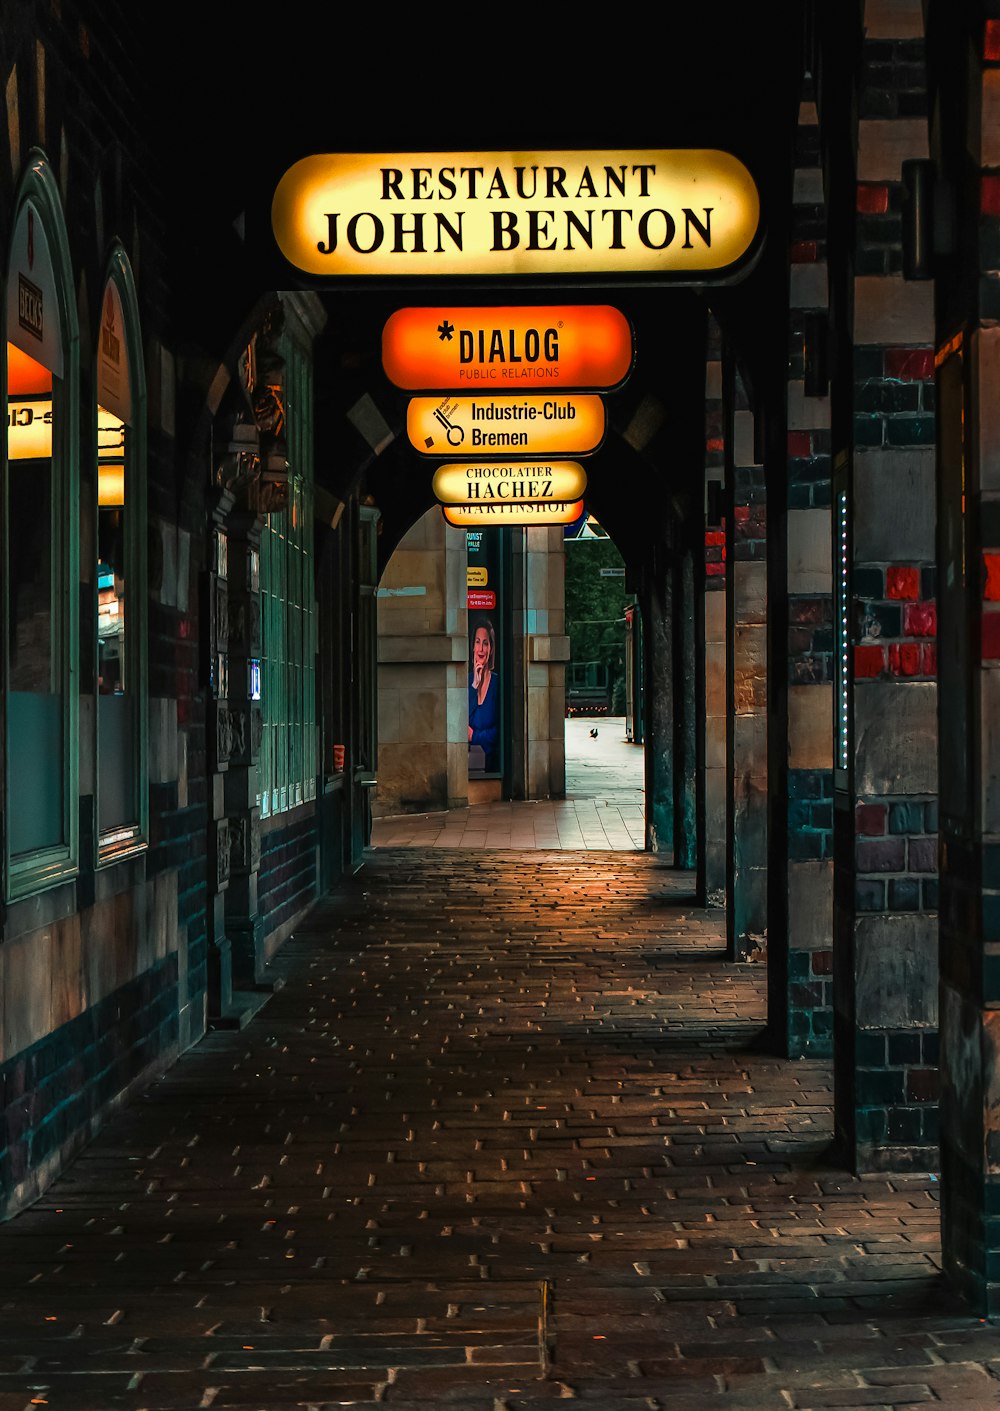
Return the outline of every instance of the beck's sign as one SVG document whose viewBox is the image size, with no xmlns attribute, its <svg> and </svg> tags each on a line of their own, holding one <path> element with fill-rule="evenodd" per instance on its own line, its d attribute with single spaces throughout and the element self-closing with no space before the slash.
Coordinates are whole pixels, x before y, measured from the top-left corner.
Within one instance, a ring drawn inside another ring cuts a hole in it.
<svg viewBox="0 0 1000 1411">
<path fill-rule="evenodd" d="M 382 334 L 382 360 L 385 373 L 396 386 L 408 390 L 455 390 L 608 389 L 618 386 L 629 373 L 634 355 L 630 323 L 620 311 L 608 305 L 570 305 L 566 306 L 402 308 L 388 319 Z"/>
<path fill-rule="evenodd" d="M 759 223 L 759 196 L 751 174 L 733 155 L 714 149 L 320 154 L 298 160 L 280 179 L 272 203 L 272 230 L 288 263 L 310 275 L 338 277 L 515 276 L 664 274 L 696 281 L 734 266 L 750 251 Z"/>
<path fill-rule="evenodd" d="M 598 448 L 606 433 L 606 408 L 599 394 L 544 396 L 532 393 L 521 397 L 462 396 L 411 397 L 407 411 L 407 434 L 411 445 L 424 456 L 442 457 L 503 455 L 512 451 L 523 457 L 588 454 Z"/>
</svg>

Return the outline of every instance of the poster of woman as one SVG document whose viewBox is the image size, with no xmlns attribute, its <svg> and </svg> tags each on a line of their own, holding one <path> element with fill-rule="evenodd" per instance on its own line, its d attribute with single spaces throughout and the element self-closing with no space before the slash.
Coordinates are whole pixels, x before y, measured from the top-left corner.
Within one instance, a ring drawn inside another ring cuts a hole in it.
<svg viewBox="0 0 1000 1411">
<path fill-rule="evenodd" d="M 469 762 L 470 773 L 496 773 L 499 769 L 500 690 L 497 668 L 496 634 L 492 620 L 486 616 L 474 621 L 470 645 L 469 708 L 468 738 L 470 755 Z"/>
</svg>

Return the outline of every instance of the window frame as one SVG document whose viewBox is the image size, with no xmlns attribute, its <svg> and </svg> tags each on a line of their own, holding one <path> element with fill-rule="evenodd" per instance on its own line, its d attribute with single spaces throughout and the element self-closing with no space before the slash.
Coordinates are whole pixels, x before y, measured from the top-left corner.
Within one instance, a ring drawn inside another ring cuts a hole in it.
<svg viewBox="0 0 1000 1411">
<path fill-rule="evenodd" d="M 287 507 L 264 519 L 260 543 L 261 643 L 261 738 L 257 798 L 262 820 L 278 817 L 316 800 L 319 769 L 316 697 L 316 661 L 318 637 L 313 522 L 314 461 L 313 448 L 313 396 L 310 336 L 286 303 L 282 353 L 285 364 L 285 405 L 289 489 Z"/>
<path fill-rule="evenodd" d="M 94 839 L 96 867 L 104 867 L 148 848 L 149 828 L 148 745 L 148 601 L 147 546 L 147 445 L 146 428 L 147 394 L 136 286 L 128 257 L 120 241 L 114 241 L 106 267 L 101 306 L 108 283 L 115 282 L 124 321 L 123 335 L 127 342 L 132 421 L 126 441 L 125 480 L 126 527 L 126 681 L 133 704 L 134 754 L 134 823 L 127 820 L 102 832 L 100 828 L 100 704 L 95 671 L 94 692 L 95 771 L 94 778 Z M 99 543 L 96 446 L 99 396 L 95 378 L 93 420 L 95 455 L 95 488 L 93 510 L 94 546 Z M 98 660 L 97 586 L 95 581 L 94 660 Z"/>
<path fill-rule="evenodd" d="M 3 282 L 5 320 L 10 289 L 12 242 L 25 207 L 30 203 L 42 221 L 56 288 L 63 360 L 59 415 L 54 419 L 52 451 L 53 517 L 66 531 L 53 584 L 53 644 L 62 656 L 64 767 L 62 797 L 63 843 L 12 855 L 10 826 L 3 828 L 4 896 L 9 902 L 35 894 L 74 879 L 79 873 L 79 822 L 80 734 L 79 730 L 80 652 L 79 593 L 80 569 L 79 332 L 69 240 L 56 178 L 43 152 L 33 148 L 13 206 Z M 11 817 L 9 713 L 10 651 L 9 613 L 4 612 L 2 631 L 4 679 L 3 702 L 4 807 L 6 819 Z M 7 437 L 0 448 L 3 587 L 6 598 L 11 567 L 10 480 Z M 4 337 L 0 342 L 0 372 L 7 399 L 9 392 L 5 321 Z"/>
</svg>

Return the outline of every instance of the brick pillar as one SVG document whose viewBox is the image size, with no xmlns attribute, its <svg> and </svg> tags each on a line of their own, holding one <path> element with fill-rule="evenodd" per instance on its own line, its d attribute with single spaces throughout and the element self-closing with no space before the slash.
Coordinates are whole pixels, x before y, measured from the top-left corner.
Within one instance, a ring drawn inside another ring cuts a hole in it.
<svg viewBox="0 0 1000 1411">
<path fill-rule="evenodd" d="M 708 905 L 724 905 L 726 888 L 727 796 L 727 732 L 726 565 L 724 497 L 725 473 L 721 335 L 716 320 L 709 315 L 707 333 L 705 401 L 705 545 L 703 618 L 705 697 L 702 747 L 704 763 L 703 843 L 700 850 L 702 875 L 699 879 L 699 893 Z"/>
<path fill-rule="evenodd" d="M 979 127 L 969 130 L 970 147 L 980 167 L 951 173 L 958 193 L 958 229 L 978 232 L 980 279 L 947 288 L 941 305 L 951 310 L 951 321 L 940 330 L 938 476 L 941 672 L 948 685 L 941 698 L 941 1099 L 942 1240 L 945 1272 L 983 1316 L 1000 1316 L 1000 725 L 1000 255 L 1000 13 L 966 38 L 978 58 L 973 81 L 982 91 L 968 96 Z"/>
<path fill-rule="evenodd" d="M 695 869 L 698 850 L 697 827 L 696 778 L 697 769 L 696 742 L 698 676 L 696 659 L 694 558 L 687 543 L 674 560 L 674 655 L 675 677 L 674 698 L 676 710 L 674 736 L 674 834 L 673 849 L 675 866 L 686 869 Z"/>
<path fill-rule="evenodd" d="M 728 880 L 727 937 L 730 956 L 740 959 L 762 944 L 767 925 L 767 607 L 766 508 L 763 466 L 756 455 L 754 419 L 738 371 L 730 366 L 727 377 L 732 433 L 726 448 L 731 515 L 727 515 L 727 638 L 729 646 L 728 676 L 730 689 L 728 720 Z"/>
<path fill-rule="evenodd" d="M 787 617 L 787 667 L 782 684 L 787 690 L 786 799 L 787 870 L 782 901 L 787 915 L 787 959 L 769 947 L 769 979 L 783 986 L 772 1002 L 772 1010 L 783 1015 L 784 1033 L 778 1040 L 790 1057 L 832 1052 L 833 882 L 833 615 L 831 551 L 830 410 L 827 364 L 829 295 L 826 250 L 826 220 L 817 111 L 811 74 L 807 73 L 798 117 L 791 237 L 785 558 Z"/>
<path fill-rule="evenodd" d="M 673 573 L 669 558 L 669 545 L 657 544 L 647 571 L 642 602 L 643 641 L 645 655 L 645 713 L 644 736 L 646 815 L 646 846 L 651 851 L 672 855 L 674 839 L 673 799 L 674 728 L 673 599 Z"/>
<path fill-rule="evenodd" d="M 834 395 L 849 400 L 850 419 L 834 410 L 838 435 L 850 425 L 851 450 L 834 448 L 834 572 L 837 583 L 837 653 L 847 675 L 838 680 L 835 758 L 835 933 L 834 966 L 836 1123 L 846 1158 L 859 1170 L 923 1168 L 936 1164 L 937 956 L 936 806 L 937 772 L 933 358 L 933 286 L 902 279 L 902 159 L 927 156 L 927 119 L 908 116 L 926 110 L 920 0 L 867 0 L 860 85 L 853 293 L 853 366 L 850 383 L 840 370 Z"/>
</svg>

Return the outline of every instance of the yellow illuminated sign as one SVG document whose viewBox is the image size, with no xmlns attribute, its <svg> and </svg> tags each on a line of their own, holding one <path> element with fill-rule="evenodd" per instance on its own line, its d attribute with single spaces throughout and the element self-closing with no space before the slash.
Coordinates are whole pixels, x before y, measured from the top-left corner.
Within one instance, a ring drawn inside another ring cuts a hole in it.
<svg viewBox="0 0 1000 1411">
<path fill-rule="evenodd" d="M 46 459 L 52 456 L 52 435 L 53 415 L 51 398 L 21 399 L 11 398 L 8 402 L 8 456 L 9 460 L 28 459 Z"/>
<path fill-rule="evenodd" d="M 475 566 L 471 566 L 467 568 L 467 587 L 485 588 L 488 583 L 488 571 L 486 567 Z"/>
<path fill-rule="evenodd" d="M 564 502 L 579 499 L 586 487 L 587 479 L 583 466 L 571 461 L 533 462 L 483 462 L 440 466 L 433 478 L 432 487 L 439 502 L 446 504 L 465 504 L 494 502 L 539 501 Z"/>
<path fill-rule="evenodd" d="M 52 457 L 53 408 L 51 397 L 22 398 L 12 397 L 8 399 L 8 460 L 47 459 Z M 98 406 L 98 460 L 120 460 L 124 452 L 124 429 L 122 421 L 114 414 Z"/>
<path fill-rule="evenodd" d="M 113 464 L 100 462 L 98 468 L 98 503 L 100 507 L 115 508 L 125 506 L 125 464 Z"/>
<path fill-rule="evenodd" d="M 572 152 L 523 151 L 505 152 L 318 154 L 298 160 L 281 178 L 272 201 L 272 229 L 282 254 L 294 267 L 311 275 L 342 277 L 457 275 L 662 274 L 693 278 L 726 270 L 747 255 L 759 227 L 760 203 L 755 183 L 746 167 L 732 155 L 715 149 L 643 150 Z"/>
<path fill-rule="evenodd" d="M 606 413 L 602 398 L 597 395 L 499 397 L 457 396 L 411 398 L 407 411 L 407 432 L 411 445 L 423 455 L 456 457 L 472 454 L 487 456 L 513 451 L 524 457 L 590 453 L 600 445 L 606 432 Z"/>
<path fill-rule="evenodd" d="M 528 502 L 465 505 L 442 505 L 442 513 L 449 524 L 459 527 L 477 527 L 500 524 L 534 526 L 556 525 L 574 522 L 584 513 L 584 504 L 582 500 L 571 503 Z"/>
<path fill-rule="evenodd" d="M 382 357 L 385 373 L 396 386 L 413 391 L 424 389 L 516 391 L 538 388 L 613 388 L 625 380 L 633 361 L 633 340 L 629 322 L 619 310 L 607 305 L 573 306 L 402 308 L 389 317 L 382 334 Z"/>
</svg>

